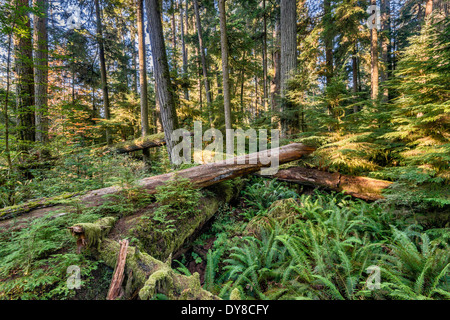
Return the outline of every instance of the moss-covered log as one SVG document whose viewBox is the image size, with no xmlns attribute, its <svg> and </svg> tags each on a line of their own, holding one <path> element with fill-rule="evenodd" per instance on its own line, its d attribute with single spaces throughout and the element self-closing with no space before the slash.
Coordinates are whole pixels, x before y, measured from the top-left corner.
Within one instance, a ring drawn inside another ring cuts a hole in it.
<svg viewBox="0 0 450 320">
<path fill-rule="evenodd" d="M 45 208 L 55 206 L 59 204 L 64 200 L 74 197 L 78 194 L 75 193 L 69 193 L 49 198 L 45 198 L 33 200 L 21 204 L 0 209 L 0 221 L 3 220 L 19 216 L 29 212 L 36 209 Z"/>
<path fill-rule="evenodd" d="M 159 293 L 172 300 L 212 300 L 218 298 L 209 292 L 202 289 L 200 283 L 199 274 L 196 273 L 191 276 L 180 275 L 172 270 L 171 266 L 171 257 L 165 263 L 132 246 L 128 246 L 125 265 L 125 278 L 124 299 L 128 299 L 137 297 L 142 300 L 155 299 Z M 113 228 L 116 218 L 105 218 L 93 223 L 78 224 L 69 228 L 72 233 L 77 239 L 77 243 L 84 243 L 84 245 L 97 259 L 101 260 L 111 268 L 115 268 L 120 251 L 120 244 L 116 241 L 111 239 L 105 238 L 107 232 Z"/>
<path fill-rule="evenodd" d="M 275 178 L 282 181 L 312 186 L 316 186 L 335 191 L 344 193 L 348 195 L 368 201 L 372 201 L 379 200 L 384 198 L 382 194 L 383 190 L 389 187 L 392 183 L 392 182 L 364 177 L 343 175 L 339 173 L 333 173 L 322 171 L 315 169 L 296 167 L 281 170 L 273 176 L 265 176 L 269 178 Z"/>
</svg>

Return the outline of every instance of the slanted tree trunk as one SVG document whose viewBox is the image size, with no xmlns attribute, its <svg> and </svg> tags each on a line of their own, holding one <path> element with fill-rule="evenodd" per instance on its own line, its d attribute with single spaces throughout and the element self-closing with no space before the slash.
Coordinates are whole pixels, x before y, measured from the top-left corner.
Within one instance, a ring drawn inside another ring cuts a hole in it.
<svg viewBox="0 0 450 320">
<path fill-rule="evenodd" d="M 288 90 L 288 80 L 291 78 L 292 74 L 296 68 L 297 60 L 296 52 L 297 48 L 297 9 L 295 0 L 281 0 L 280 4 L 281 16 L 280 14 L 281 38 L 281 77 L 280 81 L 281 87 L 282 106 L 281 133 L 281 137 L 287 137 L 288 131 L 293 128 L 292 123 L 297 123 L 297 121 L 293 121 L 291 113 L 292 111 L 292 102 L 290 102 L 286 95 Z"/>
<path fill-rule="evenodd" d="M 225 129 L 232 129 L 231 108 L 229 80 L 229 76 L 228 55 L 229 55 L 227 33 L 226 19 L 225 0 L 219 0 L 220 27 L 221 41 L 222 64 L 223 82 L 224 110 L 225 120 Z"/>
<path fill-rule="evenodd" d="M 271 122 L 273 128 L 280 129 L 280 124 L 276 115 L 276 113 L 280 112 L 280 95 L 281 83 L 280 85 L 281 77 L 281 51 L 280 40 L 281 36 L 280 25 L 280 18 L 278 15 L 275 25 L 273 35 L 274 39 L 273 56 L 273 62 L 274 76 L 272 80 L 271 87 L 271 109 L 272 113 Z"/>
<path fill-rule="evenodd" d="M 97 40 L 99 47 L 99 53 L 100 67 L 102 88 L 103 98 L 103 102 L 105 119 L 108 120 L 110 119 L 110 107 L 108 89 L 106 69 L 106 65 L 104 47 L 104 42 L 102 28 L 101 14 L 100 9 L 99 0 L 94 0 L 96 14 Z M 106 140 L 108 145 L 111 145 L 112 141 L 111 132 L 107 126 L 106 131 Z"/>
<path fill-rule="evenodd" d="M 15 34 L 14 41 L 15 62 L 16 84 L 16 100 L 18 115 L 18 139 L 20 142 L 20 149 L 25 151 L 29 149 L 31 142 L 35 141 L 35 124 L 33 107 L 34 103 L 34 82 L 32 41 L 30 23 L 28 15 L 29 5 L 28 0 L 14 0 L 18 18 L 18 27 L 24 31 Z"/>
<path fill-rule="evenodd" d="M 48 0 L 33 0 L 33 6 L 39 8 L 40 14 L 34 16 L 34 63 L 35 67 L 34 71 L 35 93 L 35 113 L 36 135 L 36 141 L 44 143 L 48 142 L 48 71 L 48 37 L 47 32 Z"/>
<path fill-rule="evenodd" d="M 150 36 L 150 42 L 152 53 L 157 94 L 159 102 L 161 122 L 164 130 L 169 159 L 172 160 L 172 151 L 175 143 L 172 140 L 173 131 L 178 128 L 178 120 L 175 107 L 175 99 L 173 86 L 171 82 L 166 50 L 164 39 L 161 17 L 161 12 L 159 0 L 146 0 L 146 4 Z"/>
</svg>

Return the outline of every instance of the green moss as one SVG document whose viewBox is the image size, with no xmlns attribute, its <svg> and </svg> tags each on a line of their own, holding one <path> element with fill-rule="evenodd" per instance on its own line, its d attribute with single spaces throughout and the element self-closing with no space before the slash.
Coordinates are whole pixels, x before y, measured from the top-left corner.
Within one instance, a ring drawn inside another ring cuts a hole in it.
<svg viewBox="0 0 450 320">
<path fill-rule="evenodd" d="M 73 226 L 82 228 L 87 242 L 86 247 L 87 249 L 91 248 L 98 249 L 98 248 L 102 241 L 108 234 L 116 222 L 116 218 L 112 217 L 106 217 L 99 220 L 94 223 L 80 223 Z"/>
<path fill-rule="evenodd" d="M 235 288 L 231 291 L 230 296 L 230 300 L 242 300 L 241 294 L 239 288 Z"/>
</svg>

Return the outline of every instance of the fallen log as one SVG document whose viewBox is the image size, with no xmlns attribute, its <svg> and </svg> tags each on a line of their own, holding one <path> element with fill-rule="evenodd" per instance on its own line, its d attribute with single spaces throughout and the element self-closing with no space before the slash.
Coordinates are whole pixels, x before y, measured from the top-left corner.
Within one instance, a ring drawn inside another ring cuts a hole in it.
<svg viewBox="0 0 450 320">
<path fill-rule="evenodd" d="M 142 179 L 139 184 L 148 194 L 152 194 L 156 193 L 156 188 L 164 184 L 176 175 L 190 180 L 193 185 L 198 188 L 206 187 L 217 183 L 253 173 L 270 166 L 270 164 L 263 164 L 261 160 L 263 157 L 262 151 L 250 154 L 236 157 L 232 159 L 206 164 L 174 172 Z M 316 149 L 300 143 L 293 143 L 267 152 L 269 157 L 276 152 L 278 156 L 279 165 L 297 160 L 306 155 L 310 154 Z M 120 191 L 120 187 L 114 186 L 89 192 L 81 198 L 84 203 L 97 200 L 106 195 L 114 194 Z"/>
<path fill-rule="evenodd" d="M 120 258 L 121 245 L 116 241 L 106 238 L 105 230 L 111 230 L 116 222 L 116 218 L 104 218 L 94 223 L 88 223 L 76 225 L 69 228 L 75 238 L 77 238 L 78 243 L 81 237 L 86 240 L 86 246 L 97 259 L 102 261 L 108 266 L 112 268 L 118 265 L 118 259 L 122 259 L 124 263 L 124 274 L 126 274 L 125 287 L 122 298 L 127 299 L 137 297 L 142 300 L 147 300 L 155 298 L 157 294 L 161 294 L 172 300 L 216 300 L 220 299 L 211 293 L 201 288 L 199 274 L 195 273 L 191 276 L 187 276 L 175 273 L 171 267 L 171 257 L 165 262 L 156 259 L 147 253 L 143 252 L 132 246 L 128 246 L 122 253 L 122 258 Z"/>
<path fill-rule="evenodd" d="M 320 187 L 330 190 L 341 192 L 348 195 L 368 201 L 373 201 L 383 199 L 382 191 L 388 188 L 393 182 L 357 176 L 343 175 L 339 173 L 332 173 L 309 168 L 295 167 L 281 170 L 273 176 L 266 176 L 269 178 L 275 178 L 280 181 L 284 181 L 304 185 Z"/>
<path fill-rule="evenodd" d="M 138 185 L 149 195 L 157 193 L 157 187 L 162 186 L 176 175 L 190 180 L 195 188 L 201 188 L 213 185 L 217 183 L 260 171 L 262 168 L 269 167 L 271 164 L 263 164 L 261 159 L 263 159 L 261 152 L 236 157 L 228 161 L 226 160 L 201 165 L 178 171 L 143 179 L 138 181 Z M 267 151 L 269 156 L 277 152 L 280 165 L 286 163 L 298 160 L 303 156 L 312 153 L 315 149 L 299 143 L 293 143 L 276 149 Z M 87 207 L 91 207 L 101 205 L 106 201 L 105 196 L 117 194 L 123 190 L 119 185 L 91 191 L 77 198 L 77 201 Z M 40 203 L 35 206 L 26 206 L 18 208 L 9 207 L 0 210 L 1 219 L 7 219 L 28 213 L 34 209 L 42 207 Z M 61 206 L 55 206 L 53 210 L 60 210 Z M 54 205 L 58 202 L 55 200 L 50 204 Z"/>
</svg>

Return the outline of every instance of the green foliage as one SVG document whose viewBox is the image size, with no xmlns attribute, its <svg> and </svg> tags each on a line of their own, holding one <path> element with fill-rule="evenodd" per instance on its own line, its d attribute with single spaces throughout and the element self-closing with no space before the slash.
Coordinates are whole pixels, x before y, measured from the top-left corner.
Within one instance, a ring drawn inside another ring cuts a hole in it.
<svg viewBox="0 0 450 320">
<path fill-rule="evenodd" d="M 0 235 L 0 277 L 4 280 L 0 281 L 0 299 L 64 299 L 69 298 L 76 294 L 76 291 L 67 287 L 67 268 L 71 265 L 78 265 L 81 270 L 81 287 L 86 287 L 92 277 L 92 271 L 96 269 L 99 262 L 95 262 L 82 255 L 75 254 L 75 242 L 66 228 L 76 223 L 93 222 L 102 217 L 98 214 L 86 212 L 82 215 L 67 212 L 63 215 L 50 214 L 44 217 L 35 219 L 29 226 L 18 231 L 5 232 Z"/>
<path fill-rule="evenodd" d="M 294 198 L 298 196 L 296 192 L 287 187 L 286 184 L 281 183 L 275 180 L 269 180 L 262 178 L 257 178 L 252 180 L 241 193 L 244 198 L 244 201 L 249 205 L 259 210 L 263 210 L 269 208 L 272 203 L 277 200 L 281 199 Z"/>
<path fill-rule="evenodd" d="M 215 270 L 211 277 L 217 273 L 217 267 L 223 273 L 223 277 L 216 277 L 216 286 L 211 285 L 210 279 L 205 283 L 222 297 L 227 298 L 232 290 L 239 288 L 247 299 L 336 299 L 340 300 L 377 299 L 447 299 L 449 295 L 449 269 L 450 257 L 448 248 L 450 229 L 421 231 L 417 225 L 408 226 L 407 222 L 397 217 L 393 213 L 378 205 L 352 200 L 341 195 L 316 194 L 312 196 L 303 195 L 299 197 L 297 206 L 291 207 L 297 218 L 293 223 L 279 224 L 263 229 L 260 238 L 244 237 L 229 241 L 222 244 L 209 252 L 207 270 Z M 369 290 L 367 285 L 370 266 L 378 266 L 381 271 L 381 289 Z M 214 260 L 215 254 L 226 257 L 222 264 Z"/>
</svg>

